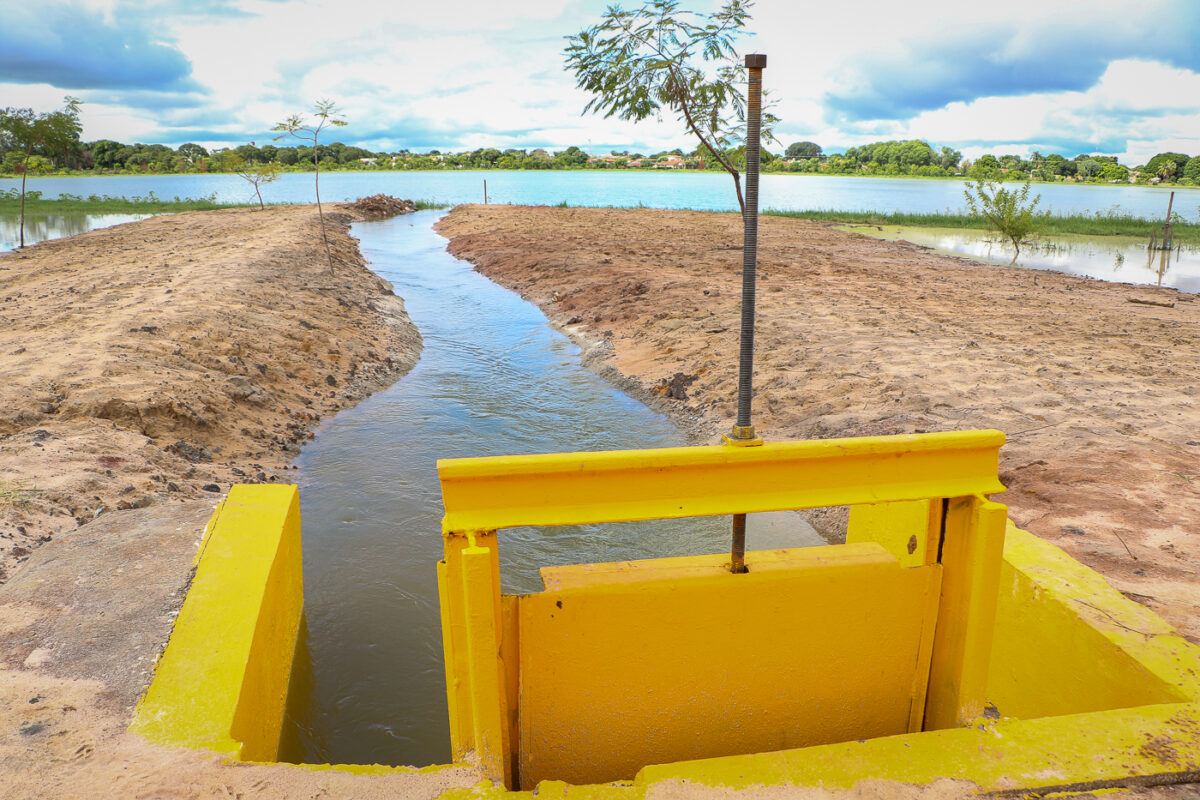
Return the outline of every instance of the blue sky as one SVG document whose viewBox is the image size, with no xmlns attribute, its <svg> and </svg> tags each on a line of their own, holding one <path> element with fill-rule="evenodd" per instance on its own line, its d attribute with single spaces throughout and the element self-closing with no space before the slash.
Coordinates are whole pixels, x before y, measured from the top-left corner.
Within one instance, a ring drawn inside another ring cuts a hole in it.
<svg viewBox="0 0 1200 800">
<path fill-rule="evenodd" d="M 674 119 L 635 124 L 580 115 L 587 98 L 562 69 L 563 38 L 595 22 L 608 3 L 585 0 L 420 3 L 395 0 L 0 0 L 0 106 L 57 107 L 67 93 L 84 99 L 84 137 L 173 144 L 194 141 L 210 146 L 268 142 L 272 124 L 324 97 L 338 102 L 350 124 L 335 137 L 373 149 L 468 150 L 479 146 L 654 150 L 692 144 Z M 1200 155 L 1200 0 L 1008 0 L 1001 4 L 938 0 L 841 3 L 759 0 L 744 48 L 769 54 L 764 81 L 776 99 L 781 144 L 812 139 L 829 151 L 880 139 L 919 138 L 966 153 L 1100 152 L 1134 165 L 1165 149 Z"/>
</svg>

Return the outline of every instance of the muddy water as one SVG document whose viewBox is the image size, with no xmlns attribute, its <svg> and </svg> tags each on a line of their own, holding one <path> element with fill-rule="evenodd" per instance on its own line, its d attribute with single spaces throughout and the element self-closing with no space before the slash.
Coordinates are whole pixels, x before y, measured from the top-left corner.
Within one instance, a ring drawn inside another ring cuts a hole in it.
<svg viewBox="0 0 1200 800">
<path fill-rule="evenodd" d="M 71 236 L 100 228 L 108 227 L 145 218 L 151 215 L 143 214 L 90 214 L 78 212 L 27 215 L 25 221 L 24 239 L 27 245 L 43 241 Z M 20 243 L 19 215 L 0 214 L 0 252 L 15 249 Z"/>
<path fill-rule="evenodd" d="M 1150 250 L 1147 240 L 1129 237 L 1042 236 L 1023 244 L 1015 262 L 1017 266 L 1058 271 L 1116 282 L 1173 287 L 1185 292 L 1200 293 L 1200 247 L 1193 245 L 1178 245 L 1172 250 Z M 987 232 L 956 229 L 900 227 L 848 226 L 848 229 L 885 239 L 902 239 L 947 253 L 999 264 L 1013 264 L 1014 249 L 1010 242 Z"/>
<path fill-rule="evenodd" d="M 424 212 L 383 222 L 358 224 L 353 231 L 373 269 L 393 284 L 425 340 L 418 366 L 394 386 L 325 423 L 297 460 L 304 529 L 307 634 L 303 642 L 300 678 L 294 683 L 290 759 L 310 762 L 409 764 L 449 763 L 450 755 L 435 568 L 441 555 L 440 518 L 443 512 L 435 468 L 437 458 L 683 445 L 686 439 L 667 419 L 621 393 L 581 365 L 579 348 L 549 326 L 538 308 L 484 278 L 444 251 L 446 241 L 430 229 L 439 212 Z M 507 530 L 500 533 L 503 587 L 507 593 L 540 590 L 537 568 L 544 565 L 722 552 L 728 547 L 729 518 Z M 796 513 L 784 512 L 751 517 L 747 544 L 752 550 L 823 543 Z"/>
</svg>

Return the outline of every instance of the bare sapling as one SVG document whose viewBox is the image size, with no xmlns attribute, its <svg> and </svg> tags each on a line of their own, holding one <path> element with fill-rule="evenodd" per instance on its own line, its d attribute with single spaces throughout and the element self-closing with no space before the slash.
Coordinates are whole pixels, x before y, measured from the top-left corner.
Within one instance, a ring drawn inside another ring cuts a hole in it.
<svg viewBox="0 0 1200 800">
<path fill-rule="evenodd" d="M 315 179 L 314 183 L 322 236 L 330 271 L 334 273 L 334 266 L 324 221 L 323 212 L 319 191 L 319 135 L 325 128 L 334 126 L 341 127 L 347 124 L 340 114 L 334 102 L 329 100 L 319 100 L 314 105 L 313 112 L 314 120 L 310 123 L 301 115 L 295 114 L 274 126 L 271 130 L 285 132 L 274 139 L 277 141 L 289 135 L 306 142 L 312 142 Z"/>
<path fill-rule="evenodd" d="M 247 161 L 236 156 L 232 166 L 235 174 L 250 183 L 256 193 L 257 199 L 260 204 L 260 210 L 265 210 L 265 204 L 261 192 L 261 186 L 276 181 L 280 175 L 279 165 L 273 162 L 267 162 Z"/>
</svg>

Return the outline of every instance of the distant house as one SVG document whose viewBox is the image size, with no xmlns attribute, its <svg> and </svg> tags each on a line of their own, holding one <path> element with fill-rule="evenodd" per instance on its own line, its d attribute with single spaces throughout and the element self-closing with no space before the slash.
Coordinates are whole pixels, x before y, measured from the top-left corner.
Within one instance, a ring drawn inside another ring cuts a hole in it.
<svg viewBox="0 0 1200 800">
<path fill-rule="evenodd" d="M 653 165 L 657 169 L 681 169 L 686 167 L 685 159 L 681 156 L 675 155 L 671 155 Z"/>
<path fill-rule="evenodd" d="M 635 159 L 628 162 L 628 167 L 639 167 L 643 166 L 643 159 Z"/>
<path fill-rule="evenodd" d="M 361 158 L 357 160 L 363 164 L 369 165 L 373 165 L 377 163 L 378 159 L 376 158 Z"/>
</svg>

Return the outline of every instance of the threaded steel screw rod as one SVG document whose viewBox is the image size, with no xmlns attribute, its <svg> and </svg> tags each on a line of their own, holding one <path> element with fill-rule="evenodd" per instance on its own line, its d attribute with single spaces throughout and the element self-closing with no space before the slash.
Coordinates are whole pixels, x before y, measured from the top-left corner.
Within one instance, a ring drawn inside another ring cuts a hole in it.
<svg viewBox="0 0 1200 800">
<path fill-rule="evenodd" d="M 743 215 L 744 231 L 743 266 L 737 419 L 728 440 L 748 442 L 757 438 L 751 419 L 756 292 L 759 174 L 762 98 L 762 70 L 766 67 L 766 54 L 750 54 L 745 57 L 745 65 L 749 71 L 747 109 L 746 162 L 745 166 L 746 188 Z M 731 558 L 731 573 L 746 573 L 744 560 L 746 519 L 745 514 L 737 514 L 733 516 Z"/>
</svg>

